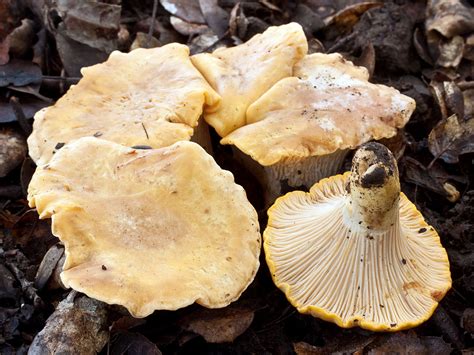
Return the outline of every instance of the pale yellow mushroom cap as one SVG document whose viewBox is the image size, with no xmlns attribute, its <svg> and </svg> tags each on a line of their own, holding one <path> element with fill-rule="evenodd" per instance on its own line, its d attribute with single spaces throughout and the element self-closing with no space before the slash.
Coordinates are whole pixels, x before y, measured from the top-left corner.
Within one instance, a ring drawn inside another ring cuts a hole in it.
<svg viewBox="0 0 474 355">
<path fill-rule="evenodd" d="M 309 193 L 298 191 L 289 193 L 278 199 L 270 209 L 268 225 L 264 233 L 264 246 L 267 262 L 275 284 L 285 293 L 289 301 L 301 312 L 333 322 L 342 327 L 358 326 L 375 331 L 396 331 L 416 326 L 428 319 L 451 286 L 451 279 L 447 254 L 436 231 L 424 221 L 422 216 L 404 194 L 399 192 L 398 173 L 395 165 L 377 165 L 369 155 L 357 154 L 355 159 L 370 161 L 366 166 L 360 162 L 361 169 L 324 179 L 312 187 Z M 368 184 L 365 188 L 359 182 Z"/>
<path fill-rule="evenodd" d="M 57 152 L 48 165 L 38 168 L 29 186 L 28 196 L 30 207 L 36 207 L 41 218 L 52 218 L 52 232 L 65 244 L 66 258 L 61 278 L 65 285 L 106 303 L 123 305 L 136 317 L 144 317 L 156 310 L 172 310 L 187 306 L 195 302 L 209 308 L 223 307 L 236 300 L 252 281 L 259 266 L 260 238 L 257 214 L 247 199 L 244 189 L 235 183 L 231 173 L 221 169 L 199 145 L 185 141 L 157 150 L 136 150 L 108 141 L 87 137 L 72 142 Z"/>
<path fill-rule="evenodd" d="M 210 112 L 219 103 L 220 98 L 191 63 L 187 46 L 175 43 L 161 47 L 149 49 L 138 49 L 129 53 L 113 52 L 106 62 L 82 69 L 83 78 L 52 106 L 36 113 L 32 135 L 28 138 L 29 154 L 38 165 L 46 164 L 51 158 L 58 143 L 65 143 L 84 136 L 94 136 L 128 146 L 147 145 L 156 148 L 167 146 L 181 140 L 189 140 L 205 105 Z"/>
<path fill-rule="evenodd" d="M 415 108 L 415 101 L 390 87 L 369 83 L 367 69 L 355 66 L 338 54 L 325 54 L 317 53 L 308 55 L 295 66 L 294 77 L 282 79 L 247 109 L 247 125 L 233 132 L 221 140 L 221 144 L 232 144 L 264 166 L 273 165 L 284 159 L 301 158 L 330 154 L 338 150 L 353 149 L 370 140 L 393 137 L 397 130 L 406 124 Z"/>
<path fill-rule="evenodd" d="M 246 124 L 246 113 L 248 106 L 256 100 L 274 84 L 281 79 L 292 75 L 293 65 L 307 53 L 308 45 L 302 27 L 296 23 L 291 23 L 286 25 L 270 27 L 264 32 L 256 35 L 244 44 L 229 48 L 219 48 L 211 54 L 205 53 L 192 56 L 191 61 L 216 91 L 222 96 L 222 100 L 216 110 L 205 110 L 204 117 L 209 124 L 214 127 L 219 135 L 223 137 L 238 128 Z"/>
</svg>

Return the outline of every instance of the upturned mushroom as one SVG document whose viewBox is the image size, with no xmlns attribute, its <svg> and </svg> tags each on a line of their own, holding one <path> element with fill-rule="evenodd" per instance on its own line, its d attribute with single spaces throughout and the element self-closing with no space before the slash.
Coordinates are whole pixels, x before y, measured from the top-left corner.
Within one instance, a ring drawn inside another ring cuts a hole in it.
<svg viewBox="0 0 474 355">
<path fill-rule="evenodd" d="M 252 281 L 259 266 L 260 238 L 257 214 L 247 199 L 244 189 L 235 183 L 230 172 L 220 169 L 211 156 L 195 143 L 183 141 L 161 149 L 137 150 L 97 138 L 85 137 L 68 144 L 57 153 L 46 166 L 38 167 L 29 186 L 28 199 L 31 207 L 36 207 L 41 218 L 52 218 L 52 232 L 64 243 L 66 258 L 61 275 L 63 284 L 106 303 L 124 305 L 134 317 L 144 317 L 156 310 L 174 310 L 195 303 L 210 308 L 221 308 L 236 300 Z"/>
<path fill-rule="evenodd" d="M 46 164 L 57 150 L 65 144 L 80 137 L 93 136 L 129 146 L 145 145 L 158 148 L 170 145 L 181 140 L 189 140 L 203 110 L 204 105 L 209 113 L 220 102 L 220 97 L 209 85 L 189 60 L 189 47 L 176 43 L 172 43 L 159 48 L 145 49 L 137 49 L 129 53 L 113 52 L 106 62 L 82 69 L 83 78 L 53 105 L 36 113 L 32 135 L 28 138 L 29 154 L 38 165 Z"/>
<path fill-rule="evenodd" d="M 388 149 L 377 143 L 367 143 L 355 153 L 351 172 L 324 179 L 312 187 L 309 193 L 298 191 L 289 193 L 278 199 L 268 212 L 269 218 L 268 225 L 264 233 L 264 246 L 267 262 L 275 284 L 285 293 L 288 299 L 299 311 L 337 324 L 342 327 L 358 326 L 375 331 L 395 331 L 417 326 L 428 319 L 451 286 L 451 279 L 447 254 L 436 231 L 426 223 L 421 214 L 400 190 L 396 161 Z"/>
<path fill-rule="evenodd" d="M 310 187 L 322 178 L 330 176 L 338 172 L 348 151 L 366 142 L 394 136 L 399 128 L 406 124 L 415 108 L 415 101 L 395 89 L 382 85 L 373 84 L 368 81 L 369 75 L 365 68 L 355 66 L 338 54 L 327 54 L 318 53 L 307 56 L 294 66 L 294 77 L 282 79 L 247 109 L 247 124 L 222 139 L 220 143 L 235 145 L 236 154 L 259 179 L 266 190 L 266 201 L 268 206 L 288 188 Z"/>
<path fill-rule="evenodd" d="M 244 44 L 229 48 L 220 48 L 211 53 L 201 53 L 191 57 L 192 62 L 210 84 L 222 97 L 222 101 L 214 108 L 204 110 L 204 118 L 217 132 L 222 138 L 234 130 L 246 124 L 246 114 L 247 108 L 273 85 L 281 79 L 292 75 L 293 65 L 307 53 L 308 45 L 302 27 L 296 23 L 291 23 L 286 25 L 269 27 L 265 32 L 256 35 Z"/>
</svg>

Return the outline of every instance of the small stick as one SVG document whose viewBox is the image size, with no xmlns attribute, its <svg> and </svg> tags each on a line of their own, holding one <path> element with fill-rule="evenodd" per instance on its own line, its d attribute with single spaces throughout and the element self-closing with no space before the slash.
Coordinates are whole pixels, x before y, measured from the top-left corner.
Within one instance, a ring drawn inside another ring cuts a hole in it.
<svg viewBox="0 0 474 355">
<path fill-rule="evenodd" d="M 158 0 L 154 0 L 152 12 L 152 17 L 149 29 L 147 36 L 146 47 L 149 48 L 150 46 L 151 38 L 153 34 L 154 26 L 156 18 L 157 8 L 158 4 Z"/>
<path fill-rule="evenodd" d="M 9 101 L 9 102 L 12 107 L 12 109 L 20 125 L 20 126 L 26 135 L 30 135 L 32 132 L 32 128 L 30 124 L 29 124 L 21 106 L 18 98 L 14 96 L 12 96 Z"/>
</svg>

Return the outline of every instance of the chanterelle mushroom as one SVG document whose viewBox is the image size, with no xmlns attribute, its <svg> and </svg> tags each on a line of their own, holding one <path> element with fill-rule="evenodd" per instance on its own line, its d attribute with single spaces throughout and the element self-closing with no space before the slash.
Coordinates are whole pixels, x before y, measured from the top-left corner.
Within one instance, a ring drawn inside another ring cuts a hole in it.
<svg viewBox="0 0 474 355">
<path fill-rule="evenodd" d="M 257 215 L 241 186 L 235 184 L 231 173 L 221 169 L 199 145 L 191 142 L 179 142 L 164 148 L 153 150 L 136 150 L 108 141 L 87 137 L 72 142 L 60 150 L 47 165 L 38 168 L 29 186 L 28 197 L 30 206 L 36 207 L 41 219 L 51 217 L 53 234 L 60 238 L 65 246 L 66 258 L 61 277 L 65 285 L 104 302 L 123 305 L 136 317 L 144 317 L 159 309 L 174 310 L 196 302 L 208 308 L 224 307 L 239 297 L 253 279 L 259 266 L 260 236 Z"/>
<path fill-rule="evenodd" d="M 284 292 L 291 303 L 300 311 L 335 323 L 342 327 L 360 326 L 374 331 L 395 331 L 416 326 L 428 319 L 451 286 L 451 280 L 447 255 L 435 230 L 425 222 L 421 214 L 400 190 L 398 171 L 394 157 L 388 149 L 377 143 L 368 143 L 357 151 L 353 160 L 352 172 L 324 179 L 312 187 L 309 193 L 292 192 L 278 199 L 268 212 L 269 218 L 268 226 L 264 233 L 264 245 L 267 261 L 275 283 Z"/>
<path fill-rule="evenodd" d="M 256 35 L 244 44 L 229 48 L 220 48 L 211 53 L 204 53 L 195 55 L 191 57 L 193 63 L 217 92 L 223 97 L 216 111 L 204 109 L 204 117 L 209 124 L 215 128 L 219 135 L 223 137 L 246 123 L 245 115 L 248 106 L 261 96 L 274 84 L 281 79 L 292 75 L 292 69 L 295 63 L 307 53 L 308 47 L 305 35 L 301 26 L 295 23 L 291 23 L 286 25 L 270 27 L 264 32 Z"/>
<path fill-rule="evenodd" d="M 368 82 L 369 75 L 365 68 L 355 66 L 338 54 L 326 54 L 316 53 L 305 57 L 294 67 L 294 77 L 282 79 L 247 109 L 247 125 L 236 130 L 221 140 L 222 144 L 232 144 L 250 158 L 243 158 L 247 164 L 256 161 L 251 168 L 260 179 L 267 190 L 266 203 L 272 203 L 282 192 L 282 184 L 294 187 L 304 186 L 309 187 L 322 178 L 335 174 L 341 166 L 348 149 L 353 149 L 372 139 L 388 138 L 394 136 L 399 128 L 405 126 L 415 107 L 415 101 L 392 88 L 382 85 L 376 85 Z"/>
<path fill-rule="evenodd" d="M 205 105 L 210 112 L 219 103 L 220 98 L 191 63 L 187 46 L 175 43 L 158 48 L 135 50 L 129 53 L 113 52 L 106 62 L 82 69 L 83 78 L 52 106 L 38 112 L 35 116 L 33 134 L 28 138 L 29 154 L 38 165 L 46 164 L 54 153 L 55 149 L 74 139 L 86 136 L 98 137 L 128 146 L 147 145 L 156 148 L 167 146 L 181 140 L 189 140 Z"/>
</svg>

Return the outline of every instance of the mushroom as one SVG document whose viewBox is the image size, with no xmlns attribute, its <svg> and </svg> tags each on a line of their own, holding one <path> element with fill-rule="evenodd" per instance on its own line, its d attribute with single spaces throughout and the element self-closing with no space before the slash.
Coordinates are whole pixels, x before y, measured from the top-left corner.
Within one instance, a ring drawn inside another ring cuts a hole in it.
<svg viewBox="0 0 474 355">
<path fill-rule="evenodd" d="M 338 172 L 349 149 L 354 149 L 365 142 L 394 136 L 398 129 L 405 125 L 415 108 L 415 101 L 392 88 L 368 82 L 369 74 L 365 68 L 355 66 L 338 54 L 328 54 L 316 53 L 305 57 L 294 67 L 294 77 L 282 79 L 247 109 L 247 125 L 233 132 L 221 140 L 221 144 L 233 144 L 236 148 L 237 155 L 257 176 L 266 190 L 266 201 L 268 206 L 288 188 L 309 187 L 322 178 L 333 175 Z"/>
<path fill-rule="evenodd" d="M 256 212 L 247 199 L 242 187 L 234 183 L 232 174 L 220 168 L 211 157 L 197 143 L 182 141 L 165 148 L 139 150 L 91 137 L 84 137 L 66 145 L 51 159 L 50 163 L 37 169 L 29 186 L 28 197 L 30 206 L 36 208 L 41 218 L 52 218 L 52 232 L 64 243 L 66 258 L 60 278 L 64 285 L 106 303 L 124 305 L 134 317 L 144 317 L 156 310 L 174 310 L 195 303 L 210 308 L 221 308 L 236 300 L 252 281 L 259 266 L 260 239 L 259 226 Z"/>
<path fill-rule="evenodd" d="M 335 323 L 344 328 L 356 326 L 375 331 L 395 331 L 417 326 L 428 319 L 451 286 L 451 279 L 447 254 L 436 231 L 425 222 L 421 214 L 400 190 L 400 186 L 396 161 L 390 151 L 381 144 L 372 142 L 361 147 L 355 154 L 351 172 L 324 179 L 312 187 L 309 193 L 298 191 L 292 192 L 278 199 L 268 212 L 269 218 L 268 225 L 264 233 L 264 246 L 267 262 L 275 284 L 285 293 L 288 299 L 299 311 Z"/>
<path fill-rule="evenodd" d="M 38 112 L 35 116 L 33 133 L 28 140 L 30 155 L 38 165 L 46 164 L 58 148 L 70 141 L 85 136 L 94 136 L 128 146 L 147 145 L 156 148 L 167 146 L 181 140 L 189 140 L 205 105 L 209 112 L 219 103 L 220 98 L 191 63 L 187 46 L 175 43 L 158 48 L 148 49 L 138 49 L 126 54 L 117 51 L 112 53 L 106 62 L 82 69 L 83 77 L 77 85 L 70 88 L 67 93 L 52 106 Z"/>
<path fill-rule="evenodd" d="M 217 108 L 205 109 L 204 114 L 205 120 L 223 137 L 246 123 L 245 113 L 249 105 L 257 99 L 279 80 L 292 75 L 292 69 L 295 63 L 307 53 L 308 48 L 306 39 L 302 27 L 296 23 L 291 23 L 286 25 L 270 27 L 264 32 L 256 35 L 244 44 L 229 48 L 220 48 L 211 53 L 198 54 L 191 57 L 192 62 L 216 91 L 223 97 Z"/>
</svg>

